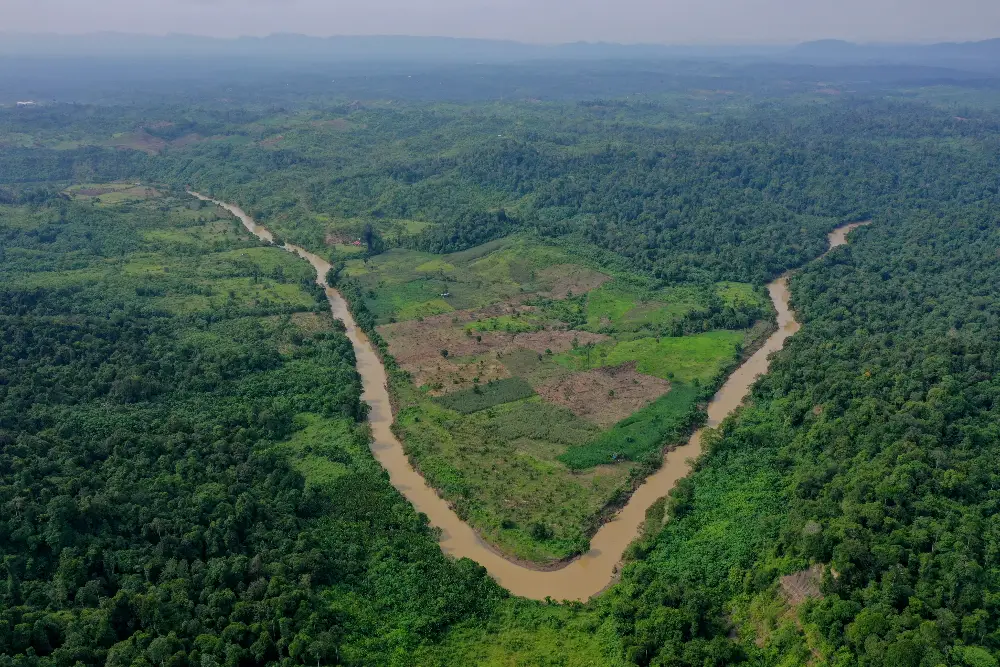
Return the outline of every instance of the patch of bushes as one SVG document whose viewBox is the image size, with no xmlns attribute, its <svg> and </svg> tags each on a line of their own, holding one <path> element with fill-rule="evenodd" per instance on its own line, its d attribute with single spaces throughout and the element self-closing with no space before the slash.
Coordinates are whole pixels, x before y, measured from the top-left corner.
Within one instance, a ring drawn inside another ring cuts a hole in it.
<svg viewBox="0 0 1000 667">
<path fill-rule="evenodd" d="M 478 385 L 473 388 L 452 393 L 434 399 L 440 406 L 465 414 L 471 414 L 494 406 L 519 400 L 533 396 L 535 392 L 525 379 L 515 377 L 501 380 L 492 381 L 484 385 Z"/>
<path fill-rule="evenodd" d="M 675 382 L 669 392 L 641 410 L 619 422 L 610 429 L 582 446 L 571 448 L 557 458 L 569 467 L 575 469 L 585 469 L 597 465 L 625 461 L 640 461 L 650 456 L 655 456 L 664 445 L 683 438 L 705 415 L 697 409 L 697 402 L 702 392 L 695 386 Z"/>
</svg>

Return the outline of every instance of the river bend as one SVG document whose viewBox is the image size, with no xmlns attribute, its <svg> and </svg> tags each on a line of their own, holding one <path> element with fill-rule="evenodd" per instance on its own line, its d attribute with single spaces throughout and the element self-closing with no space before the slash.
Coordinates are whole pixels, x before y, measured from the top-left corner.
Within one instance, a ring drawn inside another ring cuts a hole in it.
<svg viewBox="0 0 1000 667">
<path fill-rule="evenodd" d="M 446 553 L 457 558 L 470 558 L 483 566 L 496 581 L 516 595 L 539 600 L 549 597 L 555 600 L 586 600 L 602 591 L 615 580 L 622 554 L 640 530 L 647 509 L 658 499 L 668 494 L 678 481 L 690 472 L 693 459 L 700 455 L 702 430 L 695 431 L 687 443 L 665 453 L 662 468 L 648 477 L 632 495 L 627 504 L 592 537 L 590 550 L 557 570 L 536 570 L 507 560 L 481 538 L 472 527 L 465 523 L 411 465 L 400 442 L 391 430 L 393 419 L 385 371 L 369 340 L 358 328 L 343 297 L 325 282 L 330 263 L 296 245 L 286 244 L 284 248 L 308 260 L 317 271 L 317 283 L 324 288 L 334 317 L 343 321 L 357 358 L 357 369 L 363 381 L 362 399 L 370 405 L 369 419 L 372 432 L 371 450 L 390 477 L 391 484 L 441 532 L 440 547 Z M 742 404 L 756 378 L 768 371 L 770 355 L 783 347 L 785 340 L 801 328 L 789 306 L 788 278 L 786 274 L 769 284 L 768 290 L 777 313 L 777 328 L 757 351 L 732 373 L 708 405 L 708 427 L 716 426 Z M 259 225 L 240 207 L 190 192 L 199 199 L 217 204 L 238 217 L 246 228 L 260 239 L 271 242 L 274 238 L 270 231 Z M 827 236 L 831 249 L 846 243 L 849 232 L 865 223 L 851 223 L 837 228 Z"/>
</svg>

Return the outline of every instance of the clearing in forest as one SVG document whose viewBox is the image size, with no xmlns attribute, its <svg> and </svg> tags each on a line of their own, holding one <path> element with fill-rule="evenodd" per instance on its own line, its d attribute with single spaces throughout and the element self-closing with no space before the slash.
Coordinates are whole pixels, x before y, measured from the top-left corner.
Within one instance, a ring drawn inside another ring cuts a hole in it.
<svg viewBox="0 0 1000 667">
<path fill-rule="evenodd" d="M 162 195 L 154 188 L 131 182 L 117 182 L 119 183 L 87 184 L 74 185 L 63 192 L 74 200 L 104 205 L 113 205 L 128 202 L 135 202 L 158 198 Z"/>
<path fill-rule="evenodd" d="M 629 494 L 639 471 L 636 465 L 655 463 L 663 447 L 683 440 L 696 420 L 698 406 L 739 357 L 755 322 L 769 317 L 769 301 L 759 288 L 739 283 L 663 286 L 642 277 L 602 269 L 574 250 L 516 236 L 445 256 L 397 248 L 371 257 L 343 258 L 340 280 L 355 281 L 392 356 L 412 381 L 393 388 L 397 403 L 396 428 L 414 465 L 463 518 L 500 549 L 519 558 L 545 563 L 585 551 L 606 507 Z"/>
</svg>

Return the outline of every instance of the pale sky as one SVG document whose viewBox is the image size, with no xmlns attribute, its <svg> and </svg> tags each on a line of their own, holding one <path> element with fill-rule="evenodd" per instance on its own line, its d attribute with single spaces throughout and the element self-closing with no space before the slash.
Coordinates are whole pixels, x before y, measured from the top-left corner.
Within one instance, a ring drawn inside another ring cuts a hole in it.
<svg viewBox="0 0 1000 667">
<path fill-rule="evenodd" d="M 400 34 L 513 39 L 522 41 L 551 43 L 581 40 L 686 44 L 737 43 L 787 43 L 834 37 L 858 41 L 960 41 L 1000 37 L 1000 0 L 0 0 L 0 31 L 77 33 L 103 30 L 160 34 L 175 32 L 228 37 L 286 32 L 324 36 L 333 35 Z"/>
</svg>

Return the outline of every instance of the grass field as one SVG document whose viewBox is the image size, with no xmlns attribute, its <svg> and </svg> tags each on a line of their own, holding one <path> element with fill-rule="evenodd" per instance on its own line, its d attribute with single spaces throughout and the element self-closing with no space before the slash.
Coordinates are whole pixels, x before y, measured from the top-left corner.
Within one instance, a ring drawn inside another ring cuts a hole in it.
<svg viewBox="0 0 1000 667">
<path fill-rule="evenodd" d="M 628 362 L 637 362 L 637 371 L 656 377 L 688 383 L 703 383 L 709 381 L 728 363 L 734 358 L 744 338 L 744 333 L 739 331 L 712 331 L 701 334 L 680 337 L 646 338 L 628 341 L 602 343 L 592 346 L 579 346 L 567 352 L 555 356 L 554 361 L 574 370 L 584 370 L 609 366 L 615 366 Z"/>
<path fill-rule="evenodd" d="M 110 206 L 127 202 L 137 202 L 160 198 L 160 193 L 156 189 L 132 182 L 126 183 L 88 184 L 79 184 L 70 187 L 64 192 L 76 201 L 89 202 L 105 206 Z"/>
</svg>

